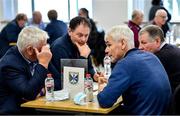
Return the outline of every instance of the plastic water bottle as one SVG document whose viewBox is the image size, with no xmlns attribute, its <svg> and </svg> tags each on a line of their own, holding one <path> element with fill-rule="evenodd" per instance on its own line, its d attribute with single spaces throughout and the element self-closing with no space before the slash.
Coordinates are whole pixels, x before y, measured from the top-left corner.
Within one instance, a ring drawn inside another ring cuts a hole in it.
<svg viewBox="0 0 180 116">
<path fill-rule="evenodd" d="M 51 74 L 47 74 L 47 78 L 45 80 L 45 86 L 46 92 L 46 96 L 45 96 L 47 101 L 54 101 L 54 79 L 53 79 Z"/>
<path fill-rule="evenodd" d="M 109 77 L 111 74 L 111 59 L 107 54 L 104 58 L 104 75 L 108 80 L 109 78 Z"/>
<path fill-rule="evenodd" d="M 86 74 L 85 83 L 85 91 L 84 89 L 86 96 L 85 102 L 92 102 L 93 100 L 93 79 L 92 79 L 90 74 Z"/>
</svg>

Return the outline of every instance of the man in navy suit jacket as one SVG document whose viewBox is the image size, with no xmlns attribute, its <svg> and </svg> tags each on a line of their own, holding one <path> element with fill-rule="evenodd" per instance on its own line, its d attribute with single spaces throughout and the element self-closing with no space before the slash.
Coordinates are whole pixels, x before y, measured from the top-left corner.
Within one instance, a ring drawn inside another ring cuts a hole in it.
<svg viewBox="0 0 180 116">
<path fill-rule="evenodd" d="M 60 80 L 60 76 L 59 74 L 50 63 L 50 62 L 52 55 L 48 45 L 46 45 L 48 36 L 46 32 L 41 30 L 36 27 L 25 27 L 21 32 L 18 39 L 17 44 L 17 46 L 15 46 L 9 49 L 5 55 L 1 58 L 0 63 L 0 75 L 1 73 L 0 80 L 0 113 L 3 114 L 19 114 L 21 111 L 20 105 L 25 101 L 30 100 L 36 99 L 36 98 L 41 91 L 44 86 L 44 81 L 48 73 L 52 73 L 55 83 L 55 89 L 61 89 Z M 34 64 L 32 69 L 31 64 Z"/>
<path fill-rule="evenodd" d="M 145 27 L 140 31 L 139 36 L 140 45 L 139 47 L 140 49 L 154 53 L 160 60 L 165 68 L 168 75 L 171 86 L 173 92 L 180 83 L 180 62 L 179 64 L 180 56 L 180 48 L 177 47 L 166 43 L 163 34 L 163 32 L 160 27 L 154 25 L 150 25 Z"/>
<path fill-rule="evenodd" d="M 67 33 L 67 26 L 63 21 L 57 20 L 58 15 L 56 11 L 57 10 L 52 10 L 48 11 L 48 17 L 50 21 L 49 25 L 48 23 L 45 29 L 45 31 L 47 31 L 50 38 L 48 39 L 48 43 L 50 44 L 54 42 L 57 38 L 62 36 Z"/>
<path fill-rule="evenodd" d="M 0 34 L 0 58 L 4 55 L 9 48 L 14 45 L 15 42 L 16 44 L 18 36 L 23 27 L 24 27 L 27 20 L 27 16 L 25 14 L 21 13 L 17 15 L 15 19 L 6 25 L 2 30 Z"/>
</svg>

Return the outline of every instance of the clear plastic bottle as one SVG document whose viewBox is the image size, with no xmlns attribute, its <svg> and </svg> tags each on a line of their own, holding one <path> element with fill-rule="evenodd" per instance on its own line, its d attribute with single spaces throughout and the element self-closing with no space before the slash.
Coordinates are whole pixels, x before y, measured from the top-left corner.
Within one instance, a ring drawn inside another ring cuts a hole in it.
<svg viewBox="0 0 180 116">
<path fill-rule="evenodd" d="M 111 59 L 107 54 L 104 58 L 104 75 L 108 80 L 109 78 L 109 77 L 111 74 Z"/>
<path fill-rule="evenodd" d="M 54 79 L 52 78 L 52 74 L 47 74 L 47 78 L 45 80 L 45 86 L 46 92 L 46 96 L 45 96 L 47 101 L 54 101 Z"/>
<path fill-rule="evenodd" d="M 84 89 L 86 96 L 85 102 L 92 102 L 93 100 L 93 79 L 92 79 L 90 74 L 86 74 L 85 83 L 85 91 Z"/>
</svg>

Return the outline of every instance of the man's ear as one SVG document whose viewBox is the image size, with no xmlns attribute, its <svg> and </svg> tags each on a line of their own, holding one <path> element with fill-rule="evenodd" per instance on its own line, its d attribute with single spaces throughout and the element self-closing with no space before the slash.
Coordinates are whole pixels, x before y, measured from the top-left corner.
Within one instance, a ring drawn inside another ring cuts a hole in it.
<svg viewBox="0 0 180 116">
<path fill-rule="evenodd" d="M 121 48 L 123 50 L 125 50 L 127 45 L 127 41 L 125 39 L 121 39 L 123 40 L 120 40 L 122 45 Z"/>
<path fill-rule="evenodd" d="M 161 39 L 158 37 L 156 37 L 155 41 L 157 46 L 159 46 L 160 48 L 161 43 Z"/>
<path fill-rule="evenodd" d="M 72 31 L 72 29 L 70 28 L 68 28 L 68 34 L 71 35 Z"/>
<path fill-rule="evenodd" d="M 29 55 L 33 55 L 34 51 L 33 47 L 32 46 L 28 46 L 26 50 L 26 51 L 28 54 Z"/>
</svg>

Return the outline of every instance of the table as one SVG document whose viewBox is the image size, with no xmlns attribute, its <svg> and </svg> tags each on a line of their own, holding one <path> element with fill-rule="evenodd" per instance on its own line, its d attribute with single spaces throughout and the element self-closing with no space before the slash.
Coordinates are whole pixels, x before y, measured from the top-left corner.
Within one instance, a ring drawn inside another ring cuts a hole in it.
<svg viewBox="0 0 180 116">
<path fill-rule="evenodd" d="M 98 103 L 96 98 L 96 100 L 93 101 L 95 102 L 90 102 L 83 106 L 78 105 L 74 104 L 75 103 L 71 100 L 58 101 L 50 102 L 45 101 L 45 97 L 41 97 L 37 99 L 32 101 L 29 101 L 25 103 L 21 104 L 21 107 L 32 108 L 36 109 L 40 109 L 59 111 L 69 111 L 83 113 L 90 113 L 107 114 L 109 113 L 118 107 L 120 102 L 122 101 L 122 97 L 120 97 L 114 105 L 110 108 L 101 108 Z"/>
</svg>

